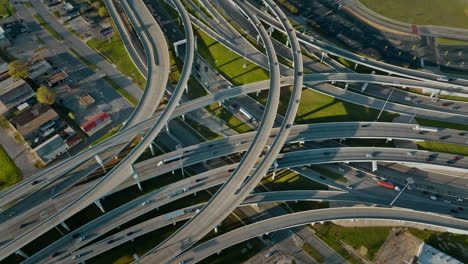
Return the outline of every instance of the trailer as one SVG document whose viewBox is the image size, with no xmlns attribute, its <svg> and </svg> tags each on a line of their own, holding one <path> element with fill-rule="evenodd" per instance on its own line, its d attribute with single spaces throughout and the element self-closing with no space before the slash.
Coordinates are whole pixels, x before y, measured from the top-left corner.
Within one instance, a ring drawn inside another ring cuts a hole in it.
<svg viewBox="0 0 468 264">
<path fill-rule="evenodd" d="M 185 188 L 178 190 L 169 194 L 168 193 L 168 198 L 170 198 L 180 194 L 186 192 L 190 189 L 189 187 L 185 187 Z"/>
<path fill-rule="evenodd" d="M 413 130 L 420 131 L 437 132 L 439 131 L 439 128 L 438 127 L 424 126 L 419 125 L 415 125 L 413 128 Z"/>
<path fill-rule="evenodd" d="M 169 162 L 182 158 L 184 156 L 181 154 L 177 155 L 176 155 L 172 157 L 170 157 L 158 162 L 157 166 L 160 166 Z"/>
<path fill-rule="evenodd" d="M 180 211 L 173 212 L 165 215 L 164 218 L 166 220 L 170 220 L 174 218 L 176 218 L 185 214 L 184 210 L 178 210 Z"/>
<path fill-rule="evenodd" d="M 400 188 L 397 186 L 389 182 L 383 181 L 384 180 L 379 180 L 378 183 L 378 185 L 391 189 L 393 189 L 397 191 L 400 191 Z"/>
<path fill-rule="evenodd" d="M 249 113 L 249 112 L 244 109 L 245 108 L 240 107 L 239 110 L 240 113 L 250 121 L 255 122 L 256 122 L 256 118 Z"/>
</svg>

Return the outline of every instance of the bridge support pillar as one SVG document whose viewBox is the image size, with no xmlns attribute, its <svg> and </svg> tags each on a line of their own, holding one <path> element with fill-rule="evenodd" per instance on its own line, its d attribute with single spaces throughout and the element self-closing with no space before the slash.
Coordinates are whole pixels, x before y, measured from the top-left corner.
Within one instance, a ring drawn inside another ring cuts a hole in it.
<svg viewBox="0 0 468 264">
<path fill-rule="evenodd" d="M 368 85 L 367 81 L 366 84 L 365 82 L 361 89 L 361 92 L 364 92 L 366 89 Z"/>
<path fill-rule="evenodd" d="M 342 142 L 346 140 L 345 138 L 341 138 L 340 137 L 339 142 Z"/>
<path fill-rule="evenodd" d="M 218 229 L 217 225 L 214 229 L 214 232 L 217 233 L 218 233 Z"/>
<path fill-rule="evenodd" d="M 359 64 L 357 63 L 356 62 L 354 69 L 355 70 L 356 70 Z"/>
<path fill-rule="evenodd" d="M 68 231 L 70 231 L 71 230 L 69 226 L 64 222 L 61 223 L 62 227 L 63 227 Z"/>
<path fill-rule="evenodd" d="M 320 61 L 322 64 L 324 56 L 327 56 L 327 53 L 322 51 L 321 55 L 321 59 Z"/>
<path fill-rule="evenodd" d="M 431 93 L 430 98 L 431 98 L 435 96 L 436 95 L 436 91 L 435 90 Z"/>
<path fill-rule="evenodd" d="M 260 35 L 258 34 L 256 38 L 256 41 L 258 45 L 260 39 Z"/>
<path fill-rule="evenodd" d="M 142 191 L 142 187 L 140 181 L 139 182 L 139 177 L 135 170 L 134 169 L 133 176 L 133 177 L 137 185 L 140 190 L 141 191 Z"/>
<path fill-rule="evenodd" d="M 97 153 L 95 156 L 95 159 L 101 167 L 105 173 L 107 173 L 106 169 L 102 160 L 98 155 Z"/>
<path fill-rule="evenodd" d="M 387 138 L 386 140 L 386 144 L 387 143 L 392 141 L 392 138 Z"/>
<path fill-rule="evenodd" d="M 257 98 L 259 95 L 260 91 L 257 91 L 256 94 Z"/>
<path fill-rule="evenodd" d="M 133 254 L 133 256 L 134 260 L 138 260 L 139 258 L 137 254 Z"/>
<path fill-rule="evenodd" d="M 168 121 L 165 125 L 166 132 L 169 134 L 170 133 L 168 123 Z"/>
<path fill-rule="evenodd" d="M 185 89 L 185 93 L 188 93 L 188 86 L 186 86 Z"/>
<path fill-rule="evenodd" d="M 424 58 L 420 58 L 421 69 L 422 68 L 424 68 L 425 67 Z"/>
<path fill-rule="evenodd" d="M 194 38 L 194 48 L 196 52 L 198 48 L 197 39 L 197 35 L 195 35 Z"/>
<path fill-rule="evenodd" d="M 347 90 L 348 89 L 348 85 L 350 84 L 346 83 L 344 89 Z"/>
<path fill-rule="evenodd" d="M 94 202 L 103 213 L 105 213 L 105 210 L 101 203 L 99 199 Z"/>
<path fill-rule="evenodd" d="M 151 143 L 150 145 L 149 143 L 149 148 L 152 156 L 155 156 L 155 153 L 153 143 Z"/>
<path fill-rule="evenodd" d="M 14 253 L 16 253 L 27 259 L 28 257 L 29 259 L 29 256 L 19 249 Z"/>
<path fill-rule="evenodd" d="M 373 172 L 377 171 L 377 161 L 372 161 L 372 170 Z"/>
<path fill-rule="evenodd" d="M 185 114 L 182 114 L 181 116 L 182 120 L 186 121 L 185 120 Z"/>
<path fill-rule="evenodd" d="M 286 42 L 286 47 L 289 47 L 289 39 L 287 39 Z"/>
</svg>

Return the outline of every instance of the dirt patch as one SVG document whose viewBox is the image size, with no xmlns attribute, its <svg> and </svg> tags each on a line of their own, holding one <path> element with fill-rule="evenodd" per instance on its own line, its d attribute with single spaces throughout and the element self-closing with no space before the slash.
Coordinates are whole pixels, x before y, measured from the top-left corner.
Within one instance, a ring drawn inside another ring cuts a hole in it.
<svg viewBox="0 0 468 264">
<path fill-rule="evenodd" d="M 390 233 L 377 255 L 375 259 L 375 264 L 394 263 L 404 263 L 409 260 L 416 255 L 417 256 L 419 245 L 423 242 L 408 232 L 402 229 L 393 229 Z"/>
</svg>

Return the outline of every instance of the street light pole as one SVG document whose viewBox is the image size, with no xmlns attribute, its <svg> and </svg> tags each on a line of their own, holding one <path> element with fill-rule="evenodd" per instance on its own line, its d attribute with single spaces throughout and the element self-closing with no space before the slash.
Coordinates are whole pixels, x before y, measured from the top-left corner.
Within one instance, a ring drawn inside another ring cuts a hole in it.
<svg viewBox="0 0 468 264">
<path fill-rule="evenodd" d="M 407 183 L 404 187 L 398 194 L 394 199 L 389 205 L 392 206 L 403 192 L 408 186 L 409 184 L 413 184 L 414 182 L 413 178 L 407 178 Z"/>
<path fill-rule="evenodd" d="M 391 96 L 395 88 L 396 87 L 392 87 L 392 89 L 389 95 L 382 108 L 377 118 L 377 122 L 380 117 L 383 111 Z"/>
<path fill-rule="evenodd" d="M 181 170 L 181 172 L 184 179 L 185 177 L 183 167 L 182 161 L 181 159 L 183 155 L 183 150 L 180 156 L 179 155 L 179 159 Z M 176 147 L 177 151 L 178 150 L 182 149 L 182 147 L 179 143 Z"/>
</svg>

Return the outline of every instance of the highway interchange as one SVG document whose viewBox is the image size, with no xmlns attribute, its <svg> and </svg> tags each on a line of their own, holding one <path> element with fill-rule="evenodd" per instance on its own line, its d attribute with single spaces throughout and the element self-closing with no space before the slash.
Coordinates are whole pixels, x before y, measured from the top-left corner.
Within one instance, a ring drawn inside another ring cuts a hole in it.
<svg viewBox="0 0 468 264">
<path fill-rule="evenodd" d="M 178 221 L 189 219 L 182 228 L 139 259 L 137 263 L 178 263 L 182 261 L 193 263 L 229 246 L 262 234 L 298 225 L 327 220 L 364 218 L 398 220 L 447 227 L 452 231 L 461 232 L 468 229 L 468 221 L 448 216 L 448 212 L 430 205 L 430 200 L 417 198 L 413 203 L 403 198 L 401 206 L 416 210 L 422 204 L 435 214 L 386 208 L 339 208 L 291 214 L 255 223 L 222 235 L 184 253 L 241 204 L 303 200 L 336 200 L 351 201 L 388 206 L 388 198 L 376 197 L 357 190 L 350 192 L 341 186 L 341 191 L 315 191 L 250 194 L 274 163 L 275 169 L 286 169 L 315 164 L 359 162 L 389 162 L 413 165 L 429 163 L 434 168 L 465 173 L 468 169 L 468 160 L 462 157 L 454 161 L 454 155 L 409 149 L 370 147 L 348 147 L 296 149 L 280 153 L 285 144 L 348 138 L 372 138 L 438 142 L 468 146 L 468 136 L 464 131 L 441 129 L 437 132 L 419 131 L 411 124 L 374 122 L 352 122 L 293 125 L 304 84 L 335 83 L 371 83 L 404 87 L 426 88 L 467 94 L 468 81 L 458 79 L 449 83 L 437 81 L 441 75 L 399 67 L 359 56 L 294 30 L 284 13 L 272 0 L 264 1 L 273 15 L 268 15 L 243 1 L 234 1 L 233 5 L 249 19 L 264 45 L 267 54 L 248 59 L 269 70 L 269 80 L 223 90 L 179 105 L 190 75 L 195 52 L 194 36 L 192 28 L 195 18 L 189 15 L 180 1 L 172 1 L 180 15 L 185 33 L 186 49 L 180 79 L 162 114 L 153 115 L 166 90 L 170 63 L 164 34 L 142 0 L 119 1 L 137 33 L 146 53 L 146 63 L 139 69 L 147 74 L 147 83 L 142 99 L 123 129 L 114 136 L 0 193 L 4 210 L 0 215 L 0 226 L 6 242 L 0 244 L 0 255 L 2 260 L 42 234 L 60 224 L 87 206 L 114 192 L 135 183 L 149 179 L 177 169 L 238 153 L 245 153 L 239 162 L 205 172 L 152 192 L 111 211 L 79 228 L 79 233 L 99 236 L 128 221 L 173 200 L 216 186 L 221 186 L 215 195 L 204 205 L 188 209 L 182 216 L 169 219 L 162 216 L 135 227 L 143 231 L 128 237 L 124 236 L 125 231 L 90 245 L 90 240 L 80 241 L 81 253 L 87 260 L 133 238 Z M 156 138 L 169 120 L 204 106 L 268 88 L 268 100 L 256 131 L 190 146 L 136 163 L 138 158 Z M 301 43 L 372 68 L 412 79 L 369 74 L 343 73 L 303 74 Z M 444 120 L 468 125 L 467 110 L 463 101 L 457 109 L 427 106 L 423 101 L 418 107 L 395 103 L 385 109 L 407 115 L 418 111 L 418 116 L 429 118 L 435 115 Z M 113 168 L 103 177 L 68 193 L 61 193 L 100 167 L 93 159 L 96 155 L 107 162 L 120 152 L 135 135 L 143 135 L 143 139 Z M 280 64 L 272 41 L 260 20 L 287 34 L 293 65 L 293 71 Z M 28 259 L 25 263 L 49 263 L 50 255 L 68 243 L 67 253 L 54 260 L 69 263 L 74 253 L 69 253 L 77 247 L 72 232 Z M 280 95 L 280 86 L 292 86 L 292 96 L 280 127 L 274 128 Z M 121 33 L 125 34 L 113 2 L 105 1 Z M 217 34 L 211 35 L 239 54 L 244 53 Z M 184 155 L 177 160 L 160 166 L 155 164 L 180 153 Z M 34 218 L 35 222 L 21 229 L 10 229 Z M 171 193 L 187 186 L 189 190 L 173 197 L 167 197 Z M 45 209 L 47 217 L 37 218 Z M 149 206 L 140 206 L 141 202 L 149 201 Z M 126 239 L 114 242 L 118 235 Z"/>
</svg>

